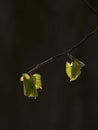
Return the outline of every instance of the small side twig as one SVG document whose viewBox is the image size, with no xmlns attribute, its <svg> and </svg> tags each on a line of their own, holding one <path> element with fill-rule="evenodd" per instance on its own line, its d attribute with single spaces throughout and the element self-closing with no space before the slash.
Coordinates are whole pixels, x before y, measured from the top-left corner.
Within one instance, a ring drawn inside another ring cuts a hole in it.
<svg viewBox="0 0 98 130">
<path fill-rule="evenodd" d="M 45 65 L 49 63 L 53 62 L 57 59 L 63 56 L 69 54 L 67 53 L 71 53 L 74 49 L 78 48 L 83 45 L 84 45 L 85 41 L 93 35 L 98 31 L 98 27 L 96 27 L 93 31 L 89 33 L 79 42 L 72 47 L 65 51 L 50 58 L 38 64 L 33 68 L 29 71 L 27 72 L 28 74 L 32 72 L 36 71 Z"/>
<path fill-rule="evenodd" d="M 84 3 L 93 13 L 94 14 L 98 17 L 98 11 L 86 0 L 81 0 L 83 3 L 84 1 Z"/>
</svg>

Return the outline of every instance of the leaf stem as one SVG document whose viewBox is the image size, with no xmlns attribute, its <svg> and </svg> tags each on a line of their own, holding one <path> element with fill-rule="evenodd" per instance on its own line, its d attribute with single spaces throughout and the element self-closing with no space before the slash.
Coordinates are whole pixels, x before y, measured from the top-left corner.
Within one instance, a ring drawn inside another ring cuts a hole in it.
<svg viewBox="0 0 98 130">
<path fill-rule="evenodd" d="M 84 45 L 85 41 L 93 35 L 98 31 L 98 27 L 96 27 L 93 31 L 87 34 L 83 39 L 73 46 L 67 50 L 50 58 L 38 64 L 33 68 L 27 72 L 28 74 L 32 72 L 36 71 L 42 67 L 47 64 L 55 61 L 59 58 L 63 56 L 69 54 L 67 53 L 71 53 L 74 49 L 78 48 L 83 45 Z"/>
</svg>

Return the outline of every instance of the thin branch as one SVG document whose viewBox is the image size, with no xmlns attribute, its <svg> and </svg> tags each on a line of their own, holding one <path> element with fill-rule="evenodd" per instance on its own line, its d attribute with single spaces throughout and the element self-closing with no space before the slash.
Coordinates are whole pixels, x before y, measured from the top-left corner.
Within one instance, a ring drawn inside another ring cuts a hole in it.
<svg viewBox="0 0 98 130">
<path fill-rule="evenodd" d="M 98 11 L 93 7 L 92 6 L 87 0 L 80 0 L 83 1 L 86 6 L 98 17 Z"/>
<path fill-rule="evenodd" d="M 55 60 L 63 56 L 69 54 L 67 53 L 71 53 L 74 49 L 78 48 L 83 45 L 84 45 L 85 41 L 93 35 L 98 31 L 98 27 L 96 27 L 93 31 L 89 33 L 79 42 L 72 47 L 65 51 L 50 58 L 38 64 L 33 68 L 29 71 L 26 73 L 30 73 L 36 71 L 45 65 L 52 62 L 57 61 Z"/>
</svg>

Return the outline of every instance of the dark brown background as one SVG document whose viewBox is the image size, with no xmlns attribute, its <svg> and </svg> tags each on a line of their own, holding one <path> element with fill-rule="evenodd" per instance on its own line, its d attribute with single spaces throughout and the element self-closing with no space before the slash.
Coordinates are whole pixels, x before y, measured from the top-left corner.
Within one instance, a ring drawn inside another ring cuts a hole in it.
<svg viewBox="0 0 98 130">
<path fill-rule="evenodd" d="M 86 40 L 87 44 L 76 50 L 72 54 L 79 59 L 83 61 L 87 65 L 83 69 L 82 74 L 76 81 L 70 83 L 68 78 L 65 73 L 65 64 L 66 58 L 60 59 L 53 63 L 47 65 L 40 70 L 41 75 L 42 73 L 43 86 L 43 90 L 39 92 L 39 97 L 35 100 L 27 98 L 23 94 L 23 87 L 19 80 L 22 73 L 27 71 L 33 67 L 37 64 L 48 58 L 65 50 L 75 44 L 85 36 L 89 32 L 95 28 L 98 24 L 98 18 L 79 0 L 19 0 L 15 1 L 11 0 L 1 0 L 0 3 L 0 69 L 0 93 L 0 130 L 98 130 L 98 58 L 97 60 L 98 52 L 98 33 L 87 41 Z M 94 7 L 98 10 L 98 0 L 89 0 Z"/>
</svg>

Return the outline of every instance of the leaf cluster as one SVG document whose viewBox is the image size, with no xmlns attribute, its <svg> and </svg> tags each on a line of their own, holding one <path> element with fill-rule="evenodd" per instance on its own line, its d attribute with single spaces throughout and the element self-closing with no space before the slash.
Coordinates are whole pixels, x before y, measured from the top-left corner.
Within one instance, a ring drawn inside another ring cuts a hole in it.
<svg viewBox="0 0 98 130">
<path fill-rule="evenodd" d="M 36 99 L 38 96 L 38 90 L 43 88 L 42 87 L 41 75 L 36 73 L 37 74 L 33 74 L 23 73 L 21 79 L 20 77 L 20 81 L 24 82 L 23 83 L 24 93 L 25 96 L 30 97 L 34 97 Z M 85 65 L 83 62 L 77 59 L 70 55 L 70 57 L 72 57 L 71 61 L 72 59 L 71 63 L 67 61 L 66 64 L 66 73 L 67 75 L 70 79 L 70 81 L 73 81 L 77 79 L 81 73 L 82 66 L 83 68 Z"/>
</svg>

